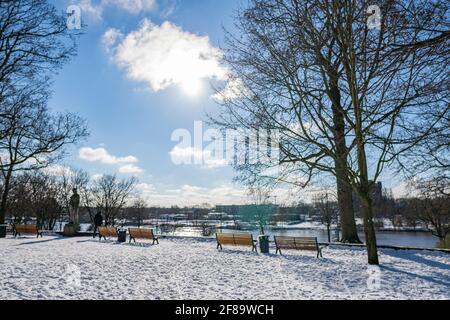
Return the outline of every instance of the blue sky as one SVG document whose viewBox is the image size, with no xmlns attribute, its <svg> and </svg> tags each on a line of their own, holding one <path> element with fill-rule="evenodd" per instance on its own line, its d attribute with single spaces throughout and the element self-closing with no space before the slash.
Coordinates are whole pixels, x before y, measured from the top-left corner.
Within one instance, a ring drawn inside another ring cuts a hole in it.
<svg viewBox="0 0 450 320">
<path fill-rule="evenodd" d="M 125 178 L 136 174 L 140 182 L 139 188 L 149 203 L 160 205 L 241 202 L 245 200 L 244 191 L 232 183 L 233 171 L 228 167 L 212 167 L 188 165 L 176 165 L 172 162 L 170 152 L 178 143 L 171 140 L 172 132 L 180 127 L 193 131 L 194 121 L 205 120 L 206 112 L 214 112 L 216 107 L 210 82 L 221 80 L 222 67 L 214 64 L 217 59 L 209 57 L 209 66 L 195 65 L 195 61 L 186 61 L 194 65 L 194 70 L 180 71 L 188 74 L 187 78 L 180 83 L 172 73 L 179 70 L 169 70 L 169 75 L 165 75 L 166 70 L 158 70 L 162 75 L 156 80 L 152 79 L 155 69 L 155 65 L 142 69 L 141 64 L 171 54 L 169 50 L 176 50 L 178 38 L 186 38 L 181 47 L 191 44 L 193 52 L 220 52 L 220 47 L 223 43 L 223 28 L 232 29 L 232 13 L 239 5 L 239 1 L 201 0 L 178 1 L 174 0 L 90 0 L 74 1 L 54 1 L 56 8 L 65 11 L 70 4 L 80 5 L 82 23 L 87 25 L 80 39 L 77 54 L 61 71 L 54 81 L 54 94 L 50 104 L 53 109 L 74 112 L 87 119 L 91 133 L 89 139 L 70 151 L 72 155 L 64 162 L 68 165 L 84 169 L 94 177 L 104 173 L 117 173 Z M 124 42 L 134 31 L 142 44 L 127 46 Z M 108 34 L 115 34 L 114 45 L 104 39 Z M 129 75 L 134 72 L 143 73 L 138 78 Z M 163 67 L 169 68 L 173 60 Z M 117 52 L 122 43 L 122 53 Z M 197 79 L 201 79 L 201 89 L 199 85 Z M 137 52 L 136 56 L 129 56 Z"/>
<path fill-rule="evenodd" d="M 192 205 L 205 203 L 216 204 L 242 203 L 248 201 L 245 190 L 232 182 L 233 172 L 231 168 L 223 165 L 176 165 L 173 160 L 195 155 L 196 149 L 179 150 L 171 137 L 175 130 L 183 128 L 193 133 L 195 121 L 206 120 L 206 113 L 214 113 L 218 104 L 213 98 L 211 83 L 225 83 L 227 70 L 220 60 L 224 39 L 223 27 L 233 32 L 232 14 L 243 3 L 239 0 L 53 0 L 54 5 L 63 12 L 73 3 L 81 9 L 81 20 L 86 26 L 79 42 L 77 55 L 61 71 L 55 78 L 54 93 L 50 105 L 54 110 L 74 112 L 87 119 L 91 133 L 88 140 L 70 150 L 71 156 L 65 161 L 65 165 L 83 169 L 89 172 L 93 179 L 104 173 L 116 173 L 123 177 L 137 176 L 140 182 L 137 189 L 150 205 Z M 278 199 L 287 199 L 290 195 L 286 189 L 279 189 L 275 191 Z M 394 187 L 394 195 L 404 188 L 404 184 L 387 184 L 388 187 Z M 309 200 L 309 194 L 302 192 L 295 195 L 295 200 Z"/>
</svg>

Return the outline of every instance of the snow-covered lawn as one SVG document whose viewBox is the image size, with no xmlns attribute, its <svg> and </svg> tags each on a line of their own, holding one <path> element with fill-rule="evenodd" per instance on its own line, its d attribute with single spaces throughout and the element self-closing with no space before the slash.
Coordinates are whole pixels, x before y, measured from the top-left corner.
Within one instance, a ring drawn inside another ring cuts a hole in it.
<svg viewBox="0 0 450 320">
<path fill-rule="evenodd" d="M 158 246 L 120 244 L 95 240 L 91 238 L 64 238 L 47 236 L 42 239 L 28 238 L 12 238 L 0 239 L 0 299 L 450 299 L 450 254 L 436 252 L 380 250 L 381 267 L 379 271 L 367 268 L 365 250 L 337 247 L 323 248 L 324 259 L 317 259 L 314 252 L 286 252 L 284 256 L 256 254 L 251 252 L 250 248 L 226 248 L 221 252 L 216 250 L 214 241 L 201 239 L 173 238 L 161 239 Z M 374 280 L 368 288 L 368 278 Z"/>
</svg>

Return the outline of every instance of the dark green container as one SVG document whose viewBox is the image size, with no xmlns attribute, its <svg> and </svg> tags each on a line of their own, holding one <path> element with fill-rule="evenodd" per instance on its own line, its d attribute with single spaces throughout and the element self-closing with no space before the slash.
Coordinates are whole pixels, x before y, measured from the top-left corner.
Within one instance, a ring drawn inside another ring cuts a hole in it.
<svg viewBox="0 0 450 320">
<path fill-rule="evenodd" d="M 120 243 L 126 242 L 126 232 L 127 234 L 126 230 L 120 230 L 122 231 L 118 231 L 118 242 L 122 242 Z"/>
<path fill-rule="evenodd" d="M 0 238 L 5 238 L 6 236 L 7 225 L 0 225 Z"/>
<path fill-rule="evenodd" d="M 259 240 L 260 252 L 263 253 L 269 253 L 269 236 L 267 235 L 261 235 L 259 236 Z"/>
</svg>

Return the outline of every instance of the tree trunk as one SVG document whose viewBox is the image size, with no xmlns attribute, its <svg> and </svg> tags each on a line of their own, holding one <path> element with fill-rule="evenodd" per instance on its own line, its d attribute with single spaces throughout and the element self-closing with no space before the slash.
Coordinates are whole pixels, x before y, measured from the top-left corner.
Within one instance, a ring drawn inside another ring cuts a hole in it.
<svg viewBox="0 0 450 320">
<path fill-rule="evenodd" d="M 331 232 L 329 224 L 327 227 L 328 241 L 329 242 L 331 242 Z"/>
<path fill-rule="evenodd" d="M 364 231 L 366 239 L 366 244 L 368 255 L 368 263 L 374 265 L 379 265 L 377 249 L 377 244 L 374 225 L 373 220 L 373 216 L 372 201 L 368 192 L 366 194 L 361 197 L 362 208 L 364 221 Z"/>
<path fill-rule="evenodd" d="M 12 171 L 11 168 L 9 168 L 5 178 L 4 183 L 3 192 L 1 196 L 0 211 L 0 224 L 4 224 L 5 223 L 5 219 L 7 207 L 7 202 L 10 189 L 10 184 L 12 175 Z"/>
<path fill-rule="evenodd" d="M 358 236 L 353 207 L 352 194 L 352 189 L 349 183 L 346 168 L 340 169 L 336 168 L 337 176 L 337 196 L 342 237 L 341 238 L 341 242 L 348 243 L 362 243 Z"/>
<path fill-rule="evenodd" d="M 359 238 L 357 232 L 352 199 L 352 190 L 349 179 L 347 165 L 348 167 L 347 154 L 348 152 L 345 139 L 345 121 L 342 112 L 340 91 L 339 90 L 337 77 L 332 73 L 330 76 L 330 80 L 329 84 L 330 90 L 329 95 L 332 103 L 334 130 L 334 134 L 333 134 L 336 147 L 335 163 L 337 192 L 337 198 L 339 209 L 339 213 L 341 224 L 342 237 L 340 242 L 349 243 L 361 243 Z"/>
<path fill-rule="evenodd" d="M 378 257 L 376 237 L 373 219 L 373 211 L 371 195 L 372 184 L 369 182 L 368 175 L 366 151 L 361 128 L 361 124 L 359 111 L 359 107 L 357 107 L 357 121 L 355 133 L 357 141 L 358 167 L 359 169 L 359 183 L 355 190 L 359 194 L 363 214 L 365 238 L 368 256 L 368 263 L 372 265 L 379 265 Z"/>
</svg>

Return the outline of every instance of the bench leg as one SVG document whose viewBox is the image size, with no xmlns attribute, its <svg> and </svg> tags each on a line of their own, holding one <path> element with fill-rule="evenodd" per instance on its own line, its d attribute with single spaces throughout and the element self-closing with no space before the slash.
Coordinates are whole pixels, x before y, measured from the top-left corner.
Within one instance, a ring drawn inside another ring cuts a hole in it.
<svg viewBox="0 0 450 320">
<path fill-rule="evenodd" d="M 219 243 L 217 243 L 217 249 L 218 249 L 222 250 L 223 248 L 221 244 Z"/>
<path fill-rule="evenodd" d="M 157 242 L 155 243 L 159 245 L 159 241 L 158 238 L 153 238 L 153 242 L 152 245 L 156 244 L 154 243 Z"/>
<path fill-rule="evenodd" d="M 317 257 L 318 259 L 320 255 L 321 258 L 323 258 L 322 253 L 322 248 L 318 248 Z"/>
<path fill-rule="evenodd" d="M 253 249 L 252 247 L 252 253 L 253 251 L 257 253 L 257 248 L 256 244 L 254 244 L 252 245 Z"/>
<path fill-rule="evenodd" d="M 278 246 L 276 249 L 276 255 L 279 251 L 280 255 L 282 255 L 281 250 Z"/>
</svg>

